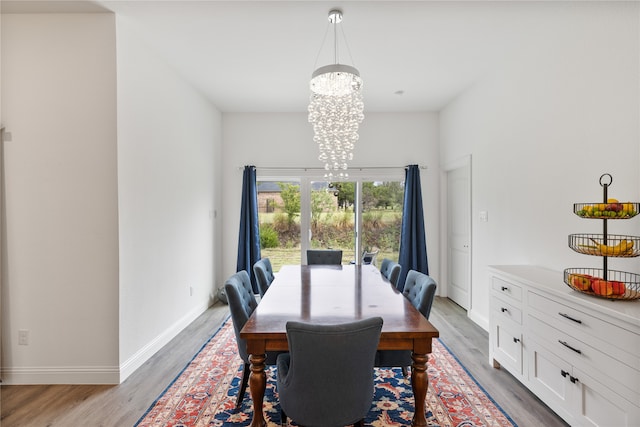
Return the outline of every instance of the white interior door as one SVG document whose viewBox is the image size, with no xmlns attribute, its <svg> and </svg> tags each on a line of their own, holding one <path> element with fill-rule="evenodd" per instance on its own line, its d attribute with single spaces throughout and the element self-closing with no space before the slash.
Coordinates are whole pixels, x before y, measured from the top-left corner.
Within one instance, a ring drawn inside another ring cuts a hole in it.
<svg viewBox="0 0 640 427">
<path fill-rule="evenodd" d="M 470 248 L 471 235 L 470 214 L 471 197 L 470 170 L 470 164 L 447 171 L 447 205 L 448 265 L 448 273 L 447 296 L 466 310 L 470 309 L 470 295 L 471 291 L 470 264 L 471 257 Z"/>
</svg>

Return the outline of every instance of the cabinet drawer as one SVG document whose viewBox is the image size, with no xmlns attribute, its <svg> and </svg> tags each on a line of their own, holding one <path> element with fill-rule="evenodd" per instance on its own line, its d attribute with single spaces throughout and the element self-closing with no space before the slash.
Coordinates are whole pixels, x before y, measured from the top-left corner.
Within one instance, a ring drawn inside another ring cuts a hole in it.
<svg viewBox="0 0 640 427">
<path fill-rule="evenodd" d="M 492 288 L 497 294 L 505 296 L 511 298 L 515 301 L 522 302 L 522 288 L 520 285 L 505 281 L 497 277 L 493 277 L 492 284 Z"/>
<path fill-rule="evenodd" d="M 614 390 L 618 391 L 630 401 L 640 405 L 640 396 L 637 386 L 640 382 L 640 371 L 632 368 L 615 359 L 606 353 L 607 348 L 597 349 L 586 344 L 573 336 L 550 325 L 530 314 L 526 320 L 531 325 L 532 338 L 567 361 L 567 363 L 591 373 L 601 382 Z M 625 388 L 625 392 L 621 391 L 621 386 Z"/>
<path fill-rule="evenodd" d="M 545 321 L 564 331 L 588 342 L 595 338 L 619 348 L 634 356 L 635 361 L 628 359 L 624 361 L 640 370 L 640 335 L 634 333 L 610 323 L 599 319 L 533 292 L 529 292 L 527 296 L 528 306 L 546 316 Z"/>
<path fill-rule="evenodd" d="M 503 299 L 493 295 L 491 302 L 492 310 L 497 319 L 507 319 L 516 323 L 521 326 L 522 323 L 522 310 L 518 307 L 508 302 Z"/>
</svg>

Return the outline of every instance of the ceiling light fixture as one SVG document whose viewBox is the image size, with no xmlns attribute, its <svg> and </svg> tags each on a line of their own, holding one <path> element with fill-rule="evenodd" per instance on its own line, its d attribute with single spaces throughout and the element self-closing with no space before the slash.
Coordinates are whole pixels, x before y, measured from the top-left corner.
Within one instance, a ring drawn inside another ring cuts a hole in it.
<svg viewBox="0 0 640 427">
<path fill-rule="evenodd" d="M 334 64 L 323 66 L 314 71 L 310 83 L 311 94 L 308 110 L 309 114 L 308 118 L 314 129 L 314 140 L 317 144 L 319 149 L 319 160 L 323 162 L 326 171 L 325 178 L 330 181 L 336 179 L 348 179 L 348 161 L 353 160 L 353 150 L 359 137 L 358 128 L 364 117 L 363 113 L 364 107 L 362 96 L 362 89 L 363 83 L 358 70 L 352 66 L 340 64 L 338 54 L 338 39 L 337 24 L 342 21 L 342 11 L 338 9 L 332 9 L 329 13 L 328 20 L 333 25 L 334 41 Z"/>
</svg>

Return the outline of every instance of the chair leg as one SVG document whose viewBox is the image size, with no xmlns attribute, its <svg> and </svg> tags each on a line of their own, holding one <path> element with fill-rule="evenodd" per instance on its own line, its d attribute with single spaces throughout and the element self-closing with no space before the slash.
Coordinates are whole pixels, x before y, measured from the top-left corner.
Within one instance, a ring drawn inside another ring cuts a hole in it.
<svg viewBox="0 0 640 427">
<path fill-rule="evenodd" d="M 236 403 L 236 409 L 238 409 L 243 400 L 245 392 L 247 386 L 250 373 L 250 365 L 246 362 L 243 367 L 243 375 L 241 383 L 238 392 Z"/>
<path fill-rule="evenodd" d="M 405 366 L 403 366 L 401 367 L 403 376 L 406 378 L 408 375 L 407 367 Z"/>
<path fill-rule="evenodd" d="M 287 416 L 283 409 L 281 407 L 280 412 L 281 422 L 281 426 L 286 426 L 287 424 Z"/>
<path fill-rule="evenodd" d="M 354 427 L 364 427 L 364 420 L 362 419 L 360 420 L 354 424 Z"/>
</svg>

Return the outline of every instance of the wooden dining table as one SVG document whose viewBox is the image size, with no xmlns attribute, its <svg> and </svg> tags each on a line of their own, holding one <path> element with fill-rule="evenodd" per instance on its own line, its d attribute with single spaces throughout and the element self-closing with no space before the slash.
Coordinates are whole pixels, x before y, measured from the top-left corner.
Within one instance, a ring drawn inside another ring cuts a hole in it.
<svg viewBox="0 0 640 427">
<path fill-rule="evenodd" d="M 428 385 L 427 367 L 428 355 L 432 349 L 432 339 L 439 336 L 439 331 L 372 265 L 314 266 L 298 265 L 285 265 L 280 270 L 239 335 L 246 340 L 251 368 L 249 385 L 253 406 L 252 427 L 266 427 L 263 409 L 263 402 L 266 386 L 265 360 L 267 351 L 288 351 L 288 344 L 285 326 L 288 321 L 298 321 L 319 324 L 331 324 L 344 323 L 376 316 L 382 317 L 384 322 L 378 346 L 378 350 L 412 350 L 411 384 L 415 400 L 415 409 L 411 426 L 427 426 L 425 404 Z"/>
</svg>

